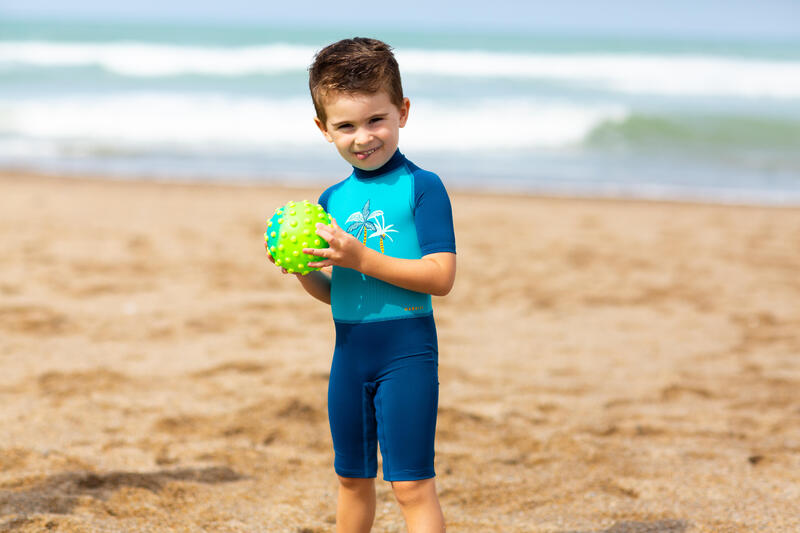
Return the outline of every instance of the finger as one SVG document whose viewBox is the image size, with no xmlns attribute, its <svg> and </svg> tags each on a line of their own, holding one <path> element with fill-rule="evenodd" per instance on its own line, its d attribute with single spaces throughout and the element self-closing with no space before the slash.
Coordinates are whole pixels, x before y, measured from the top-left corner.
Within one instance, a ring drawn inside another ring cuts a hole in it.
<svg viewBox="0 0 800 533">
<path fill-rule="evenodd" d="M 318 235 L 330 243 L 334 235 L 333 232 L 333 228 L 325 225 L 321 223 L 316 223 L 316 234 Z"/>
<path fill-rule="evenodd" d="M 303 253 L 310 255 L 327 258 L 330 251 L 329 249 L 306 248 L 304 248 Z"/>
<path fill-rule="evenodd" d="M 335 218 L 331 217 L 331 222 L 330 226 L 335 230 L 340 229 L 340 228 L 337 223 L 336 224 Z"/>
<path fill-rule="evenodd" d="M 309 267 L 316 268 L 321 268 L 329 266 L 332 266 L 333 264 L 332 260 L 327 260 L 315 262 L 310 262 L 307 264 Z"/>
</svg>

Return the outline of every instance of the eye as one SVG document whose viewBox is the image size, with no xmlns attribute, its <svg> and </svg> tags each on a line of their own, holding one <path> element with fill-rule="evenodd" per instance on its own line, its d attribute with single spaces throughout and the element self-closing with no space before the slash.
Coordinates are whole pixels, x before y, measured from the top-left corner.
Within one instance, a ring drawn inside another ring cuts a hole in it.
<svg viewBox="0 0 800 533">
<path fill-rule="evenodd" d="M 342 124 L 337 127 L 337 130 L 343 130 L 352 128 L 352 125 L 348 123 L 344 123 L 346 124 Z"/>
<path fill-rule="evenodd" d="M 370 118 L 370 123 L 374 123 L 372 124 L 379 122 L 383 120 L 383 117 L 375 117 L 371 119 Z"/>
</svg>

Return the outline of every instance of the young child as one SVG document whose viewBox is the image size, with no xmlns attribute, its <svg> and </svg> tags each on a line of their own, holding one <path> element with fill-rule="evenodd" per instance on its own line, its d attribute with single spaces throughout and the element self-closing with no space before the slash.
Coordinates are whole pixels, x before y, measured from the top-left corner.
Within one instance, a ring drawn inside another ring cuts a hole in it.
<svg viewBox="0 0 800 533">
<path fill-rule="evenodd" d="M 388 45 L 375 39 L 357 38 L 335 42 L 319 52 L 309 70 L 309 84 L 316 113 L 315 124 L 354 170 L 349 177 L 325 190 L 318 201 L 334 219 L 330 226 L 317 223 L 317 234 L 330 243 L 330 248 L 303 250 L 320 258 L 308 266 L 333 267 L 330 277 L 322 271 L 296 276 L 308 294 L 331 305 L 336 337 L 328 391 L 328 411 L 338 477 L 337 532 L 365 532 L 371 529 L 375 512 L 375 477 L 377 473 L 377 443 L 383 457 L 383 478 L 391 483 L 410 532 L 442 532 L 445 526 L 434 483 L 434 442 L 438 397 L 438 347 L 430 295 L 447 295 L 454 282 L 456 266 L 454 234 L 450 201 L 439 177 L 412 164 L 398 149 L 399 131 L 407 121 L 411 102 L 403 96 L 399 67 Z"/>
</svg>

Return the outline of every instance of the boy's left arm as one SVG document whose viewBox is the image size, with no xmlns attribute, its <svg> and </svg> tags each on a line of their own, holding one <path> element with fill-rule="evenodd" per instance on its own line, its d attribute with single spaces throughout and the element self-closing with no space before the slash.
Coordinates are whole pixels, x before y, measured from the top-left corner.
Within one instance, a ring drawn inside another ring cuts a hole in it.
<svg viewBox="0 0 800 533">
<path fill-rule="evenodd" d="M 324 258 L 324 260 L 307 264 L 312 267 L 322 267 L 334 265 L 356 270 L 364 274 L 408 290 L 440 296 L 448 294 L 453 286 L 456 270 L 456 254 L 448 252 L 429 253 L 420 259 L 402 259 L 381 254 L 365 246 L 357 238 L 342 230 L 333 219 L 331 225 L 317 224 L 317 234 L 329 243 L 329 248 L 319 249 L 304 249 L 304 253 L 315 255 Z"/>
</svg>

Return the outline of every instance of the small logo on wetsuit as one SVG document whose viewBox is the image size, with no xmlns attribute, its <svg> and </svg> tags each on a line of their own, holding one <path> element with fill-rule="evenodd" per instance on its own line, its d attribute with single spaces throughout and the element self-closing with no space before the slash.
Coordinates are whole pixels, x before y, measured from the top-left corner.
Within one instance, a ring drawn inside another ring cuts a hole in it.
<svg viewBox="0 0 800 533">
<path fill-rule="evenodd" d="M 370 201 L 368 198 L 362 209 L 351 214 L 347 219 L 345 223 L 347 232 L 352 234 L 366 245 L 368 238 L 379 237 L 379 242 L 380 252 L 384 254 L 384 237 L 393 242 L 393 240 L 389 233 L 399 231 L 392 228 L 393 224 L 386 225 L 383 210 L 370 211 Z M 367 235 L 368 231 L 372 231 L 372 235 Z"/>
<path fill-rule="evenodd" d="M 405 307 L 404 310 L 407 311 L 419 311 L 424 310 L 424 307 L 422 306 L 414 306 L 410 307 Z"/>
</svg>

